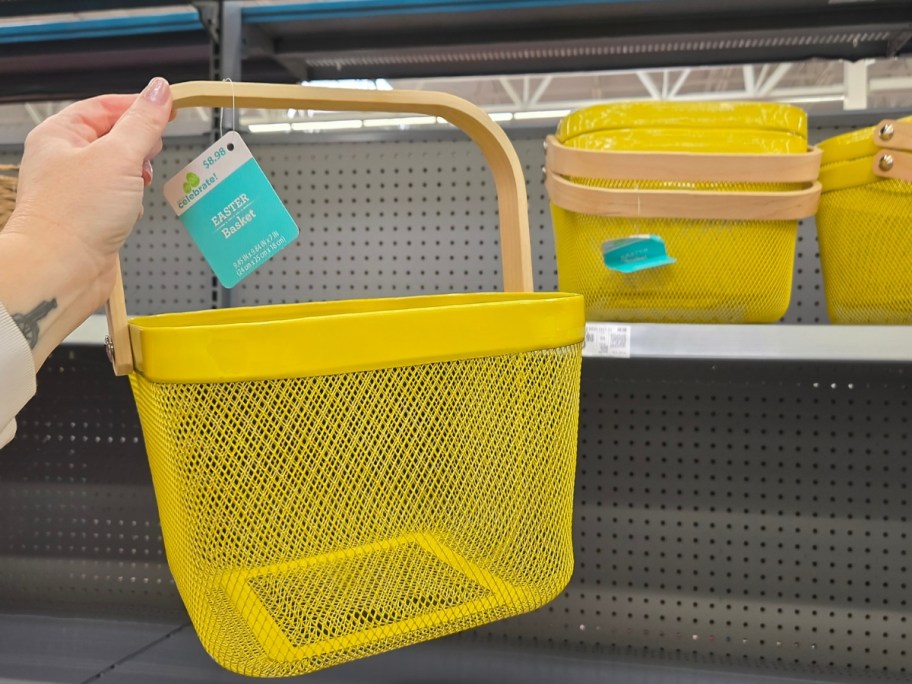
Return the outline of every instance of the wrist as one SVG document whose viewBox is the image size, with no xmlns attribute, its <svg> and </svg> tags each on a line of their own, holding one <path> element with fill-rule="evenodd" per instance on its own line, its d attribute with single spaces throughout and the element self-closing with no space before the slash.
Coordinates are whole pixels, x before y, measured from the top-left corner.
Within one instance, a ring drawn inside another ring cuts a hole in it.
<svg viewBox="0 0 912 684">
<path fill-rule="evenodd" d="M 36 369 L 40 367 L 50 352 L 103 303 L 107 291 L 95 265 L 74 251 L 67 252 L 60 244 L 50 244 L 36 233 L 5 229 L 0 234 L 0 300 L 20 327 L 31 348 Z"/>
</svg>

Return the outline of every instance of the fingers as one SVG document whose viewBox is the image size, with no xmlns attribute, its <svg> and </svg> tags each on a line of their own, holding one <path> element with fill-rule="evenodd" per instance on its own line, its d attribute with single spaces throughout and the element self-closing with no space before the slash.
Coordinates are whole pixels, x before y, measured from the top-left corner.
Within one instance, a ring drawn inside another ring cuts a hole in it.
<svg viewBox="0 0 912 684">
<path fill-rule="evenodd" d="M 151 162 L 163 149 L 163 143 L 160 138 L 150 154 L 150 156 L 143 160 L 142 175 L 145 187 L 147 187 L 151 184 L 153 176 L 153 168 Z"/>
<path fill-rule="evenodd" d="M 172 112 L 170 87 L 164 79 L 155 77 L 143 91 L 123 113 L 113 126 L 108 136 L 128 158 L 135 159 L 137 166 L 144 160 L 154 157 L 161 148 L 161 136 Z"/>
<path fill-rule="evenodd" d="M 142 172 L 142 176 L 145 188 L 151 184 L 153 177 L 153 170 L 150 159 L 143 160 Z"/>
<path fill-rule="evenodd" d="M 103 95 L 74 103 L 50 117 L 33 130 L 35 134 L 53 129 L 55 136 L 61 136 L 74 142 L 88 144 L 109 132 L 114 125 L 138 97 L 134 94 L 115 94 L 113 95 Z"/>
</svg>

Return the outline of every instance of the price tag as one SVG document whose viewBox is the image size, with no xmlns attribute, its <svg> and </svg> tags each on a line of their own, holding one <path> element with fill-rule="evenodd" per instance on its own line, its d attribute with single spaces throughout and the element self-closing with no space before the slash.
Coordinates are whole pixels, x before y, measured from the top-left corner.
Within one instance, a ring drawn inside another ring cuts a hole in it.
<svg viewBox="0 0 912 684">
<path fill-rule="evenodd" d="M 587 324 L 583 353 L 587 356 L 592 356 L 616 358 L 631 358 L 631 326 L 604 324 Z"/>
<path fill-rule="evenodd" d="M 667 254 L 666 247 L 663 239 L 657 235 L 635 235 L 624 239 L 608 241 L 602 244 L 603 259 L 606 267 L 614 271 L 627 274 L 668 265 L 676 263 L 676 259 Z"/>
<path fill-rule="evenodd" d="M 298 228 L 266 176 L 237 132 L 231 130 L 164 184 L 164 197 L 182 222 L 223 286 L 232 288 L 297 238 Z"/>
</svg>

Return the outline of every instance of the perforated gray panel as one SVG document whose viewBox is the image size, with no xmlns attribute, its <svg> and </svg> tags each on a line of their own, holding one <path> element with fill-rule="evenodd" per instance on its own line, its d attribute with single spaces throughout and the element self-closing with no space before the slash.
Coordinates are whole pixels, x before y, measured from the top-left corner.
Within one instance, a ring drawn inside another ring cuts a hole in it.
<svg viewBox="0 0 912 684">
<path fill-rule="evenodd" d="M 691 661 L 760 670 L 772 668 L 857 682 L 862 676 L 906 681 L 911 670 L 909 584 L 910 399 L 909 366 L 780 363 L 586 360 L 583 369 L 580 452 L 575 511 L 577 568 L 568 591 L 544 610 L 480 631 L 509 641 L 638 657 Z"/>
<path fill-rule="evenodd" d="M 145 195 L 143 217 L 121 252 L 122 266 L 128 310 L 131 314 L 148 314 L 213 308 L 217 302 L 218 289 L 211 270 L 164 198 L 162 190 L 163 183 L 199 154 L 206 146 L 205 142 L 190 143 L 167 140 L 163 152 L 155 159 L 153 183 Z"/>
<path fill-rule="evenodd" d="M 114 378 L 102 345 L 62 347 L 54 352 L 38 373 L 38 394 L 17 416 L 17 437 L 0 452 L 0 611 L 96 617 L 130 617 L 143 620 L 182 620 L 186 616 L 165 561 L 157 510 L 135 406 L 126 378 Z"/>
<path fill-rule="evenodd" d="M 255 145 L 251 148 L 296 219 L 301 232 L 300 239 L 235 288 L 235 303 L 249 305 L 265 303 L 463 291 L 502 290 L 496 196 L 488 167 L 474 144 L 462 141 L 403 142 L 290 145 Z M 536 289 L 556 289 L 552 232 L 541 182 L 530 184 Z M 531 150 L 543 151 L 540 141 L 518 141 L 519 153 L 532 158 Z M 540 161 L 525 161 L 527 178 L 539 175 Z"/>
</svg>

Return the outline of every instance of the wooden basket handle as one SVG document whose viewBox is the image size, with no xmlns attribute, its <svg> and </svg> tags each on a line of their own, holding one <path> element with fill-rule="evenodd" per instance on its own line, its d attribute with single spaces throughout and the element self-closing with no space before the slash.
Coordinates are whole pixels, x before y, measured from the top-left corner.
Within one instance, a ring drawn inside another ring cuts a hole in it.
<svg viewBox="0 0 912 684">
<path fill-rule="evenodd" d="M 695 182 L 796 183 L 809 183 L 818 180 L 822 151 L 814 146 L 802 154 L 749 154 L 629 151 L 579 149 L 563 145 L 552 135 L 546 139 L 546 165 L 554 174 L 608 180 L 653 180 Z"/>
<path fill-rule="evenodd" d="M 492 172 L 498 199 L 502 267 L 505 290 L 532 292 L 533 283 L 527 200 L 522 165 L 506 134 L 484 111 L 463 99 L 449 94 L 408 90 L 374 91 L 312 87 L 295 85 L 198 81 L 172 84 L 173 108 L 196 107 L 231 107 L 285 109 L 289 108 L 346 111 L 375 111 L 423 114 L 441 117 L 464 131 L 480 148 Z M 107 305 L 110 348 L 116 375 L 128 374 L 133 371 L 132 352 L 129 343 L 127 315 L 122 284 L 119 278 Z"/>
<path fill-rule="evenodd" d="M 611 189 L 578 184 L 548 170 L 545 183 L 551 201 L 557 206 L 577 213 L 611 217 L 752 220 L 795 220 L 815 215 L 822 188 L 817 180 L 804 189 L 786 192 L 729 192 L 666 190 Z"/>
</svg>

